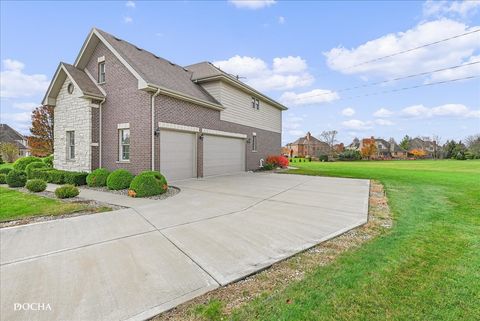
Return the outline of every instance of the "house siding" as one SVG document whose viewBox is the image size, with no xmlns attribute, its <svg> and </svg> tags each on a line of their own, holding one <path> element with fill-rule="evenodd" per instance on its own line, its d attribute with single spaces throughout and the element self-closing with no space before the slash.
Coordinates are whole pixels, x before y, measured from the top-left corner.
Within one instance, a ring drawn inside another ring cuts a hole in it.
<svg viewBox="0 0 480 321">
<path fill-rule="evenodd" d="M 98 57 L 105 57 L 106 80 L 104 84 L 100 84 L 106 94 L 106 99 L 102 106 L 102 141 L 101 145 L 102 151 L 102 166 L 110 170 L 114 170 L 120 168 L 126 169 L 135 174 L 151 168 L 150 147 L 150 94 L 144 91 L 138 90 L 138 84 L 137 80 L 119 60 L 108 50 L 104 44 L 100 42 L 94 51 L 86 67 L 90 74 L 97 80 L 98 74 Z M 119 149 L 117 125 L 122 123 L 130 123 L 130 129 L 131 140 L 130 151 L 130 162 L 118 162 Z"/>
<path fill-rule="evenodd" d="M 62 86 L 58 95 L 54 116 L 54 167 L 61 170 L 78 171 L 90 171 L 91 167 L 91 148 L 90 150 L 92 132 L 91 127 L 91 107 L 89 106 L 90 100 L 79 97 L 83 94 L 76 85 L 72 94 L 68 93 L 67 87 L 72 81 L 67 77 Z M 75 131 L 75 159 L 67 159 L 67 140 L 66 131 Z"/>
</svg>

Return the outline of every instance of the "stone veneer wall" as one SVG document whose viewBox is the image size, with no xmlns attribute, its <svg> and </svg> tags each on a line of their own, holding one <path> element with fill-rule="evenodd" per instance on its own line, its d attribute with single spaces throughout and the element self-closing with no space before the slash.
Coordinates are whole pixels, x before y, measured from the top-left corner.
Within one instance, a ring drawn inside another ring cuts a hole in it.
<svg viewBox="0 0 480 321">
<path fill-rule="evenodd" d="M 68 94 L 67 87 L 71 80 L 67 77 L 58 95 L 54 113 L 54 167 L 61 170 L 78 171 L 91 171 L 91 142 L 92 134 L 91 121 L 92 117 L 88 99 L 80 98 L 81 92 L 76 86 L 72 94 Z M 67 142 L 66 131 L 75 131 L 75 159 L 67 159 Z"/>
</svg>

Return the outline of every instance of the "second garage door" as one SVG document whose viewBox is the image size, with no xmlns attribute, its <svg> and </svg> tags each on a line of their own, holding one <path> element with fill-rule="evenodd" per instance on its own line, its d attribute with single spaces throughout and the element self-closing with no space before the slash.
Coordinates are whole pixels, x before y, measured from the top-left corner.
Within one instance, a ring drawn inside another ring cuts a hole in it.
<svg viewBox="0 0 480 321">
<path fill-rule="evenodd" d="M 245 139 L 227 137 L 210 135 L 204 135 L 203 152 L 203 166 L 204 176 L 208 176 L 230 174 L 245 171 Z"/>
<path fill-rule="evenodd" d="M 196 168 L 196 136 L 194 133 L 168 130 L 161 130 L 160 135 L 160 170 L 165 176 L 168 181 L 197 177 Z"/>
</svg>

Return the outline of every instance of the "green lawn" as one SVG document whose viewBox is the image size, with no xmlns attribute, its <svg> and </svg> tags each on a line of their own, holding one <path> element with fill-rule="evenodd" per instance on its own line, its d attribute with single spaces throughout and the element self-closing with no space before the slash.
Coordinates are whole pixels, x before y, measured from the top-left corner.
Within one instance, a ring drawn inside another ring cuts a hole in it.
<svg viewBox="0 0 480 321">
<path fill-rule="evenodd" d="M 34 216 L 51 215 L 56 215 L 69 214 L 84 211 L 89 211 L 96 212 L 110 210 L 106 207 L 94 208 L 86 204 L 78 203 L 68 203 L 57 200 L 12 190 L 4 187 L 0 187 L 0 198 L 1 202 L 0 211 L 0 222 L 3 221 L 26 218 Z"/>
<path fill-rule="evenodd" d="M 396 161 L 374 162 L 297 163 L 298 170 L 289 171 L 294 174 L 367 178 L 379 180 L 384 184 L 394 218 L 394 226 L 389 232 L 355 250 L 349 251 L 329 266 L 321 267 L 301 281 L 293 283 L 284 291 L 267 293 L 233 313 L 233 320 L 453 320 L 480 320 L 480 161 L 449 161 Z"/>
</svg>

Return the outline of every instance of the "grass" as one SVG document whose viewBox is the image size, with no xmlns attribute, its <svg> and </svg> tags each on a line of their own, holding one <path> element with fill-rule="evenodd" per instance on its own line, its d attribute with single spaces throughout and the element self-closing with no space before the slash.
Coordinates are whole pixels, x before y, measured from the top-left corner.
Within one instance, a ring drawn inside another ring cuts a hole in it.
<svg viewBox="0 0 480 321">
<path fill-rule="evenodd" d="M 300 169 L 288 171 L 293 174 L 349 177 L 376 179 L 384 184 L 394 219 L 394 225 L 391 230 L 358 249 L 347 252 L 331 264 L 317 268 L 302 280 L 293 283 L 283 290 L 268 293 L 234 311 L 230 317 L 234 320 L 443 320 L 477 320 L 480 313 L 480 235 L 480 161 L 391 161 L 387 162 L 344 162 L 326 163 L 316 162 L 295 164 Z"/>
<path fill-rule="evenodd" d="M 53 215 L 59 215 L 76 213 L 85 211 L 96 212 L 101 212 L 110 210 L 110 208 L 106 207 L 95 208 L 85 203 L 64 202 L 57 200 L 9 189 L 4 187 L 0 187 L 0 197 L 1 201 L 0 212 L 0 222 L 27 218 L 36 216 Z"/>
</svg>

